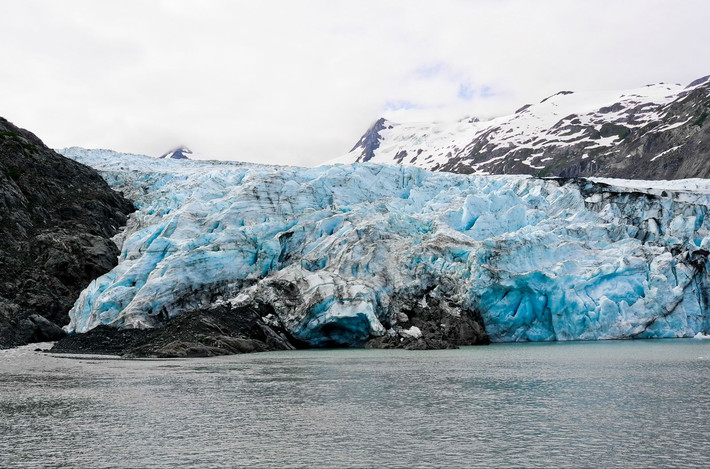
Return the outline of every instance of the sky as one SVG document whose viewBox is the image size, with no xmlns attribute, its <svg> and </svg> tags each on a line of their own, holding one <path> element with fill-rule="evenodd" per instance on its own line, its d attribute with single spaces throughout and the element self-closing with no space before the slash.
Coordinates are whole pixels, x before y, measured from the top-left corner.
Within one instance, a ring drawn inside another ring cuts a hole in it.
<svg viewBox="0 0 710 469">
<path fill-rule="evenodd" d="M 110 0 L 0 0 L 0 115 L 38 135 L 51 148 L 78 146 L 157 156 L 176 146 L 185 145 L 204 158 L 312 166 L 347 153 L 369 126 L 381 116 L 396 122 L 450 120 L 473 116 L 483 119 L 503 115 L 562 90 L 585 91 L 632 88 L 659 82 L 686 84 L 710 73 L 710 55 L 707 51 L 707 26 L 710 22 L 710 3 L 706 0 L 522 0 L 354 1 Z"/>
</svg>

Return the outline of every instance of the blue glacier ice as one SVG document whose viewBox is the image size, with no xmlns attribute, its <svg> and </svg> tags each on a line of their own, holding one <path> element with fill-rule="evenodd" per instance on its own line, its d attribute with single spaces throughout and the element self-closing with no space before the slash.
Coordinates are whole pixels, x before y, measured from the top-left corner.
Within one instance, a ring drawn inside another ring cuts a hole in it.
<svg viewBox="0 0 710 469">
<path fill-rule="evenodd" d="M 531 341 L 677 337 L 690 337 L 710 331 L 708 308 L 708 272 L 710 184 L 697 180 L 669 182 L 546 180 L 520 176 L 472 176 L 429 172 L 420 168 L 366 164 L 297 168 L 225 162 L 162 160 L 107 151 L 71 148 L 60 151 L 66 156 L 98 169 L 111 186 L 136 202 L 137 209 L 116 241 L 121 250 L 118 266 L 86 287 L 70 312 L 69 331 L 84 332 L 103 323 L 125 328 L 150 327 L 162 320 L 201 307 L 228 302 L 235 305 L 256 302 L 272 305 L 275 316 L 264 320 L 279 321 L 296 337 L 315 346 L 325 344 L 324 331 L 342 345 L 358 345 L 372 337 L 422 334 L 418 328 L 402 326 L 402 297 L 410 298 L 425 308 L 432 298 L 441 298 L 453 316 L 464 310 L 479 312 L 492 341 Z"/>
</svg>

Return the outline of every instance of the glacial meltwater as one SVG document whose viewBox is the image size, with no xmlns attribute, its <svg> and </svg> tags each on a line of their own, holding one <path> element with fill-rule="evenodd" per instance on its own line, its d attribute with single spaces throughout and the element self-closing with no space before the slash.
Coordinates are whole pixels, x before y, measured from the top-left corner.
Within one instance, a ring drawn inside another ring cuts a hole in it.
<svg viewBox="0 0 710 469">
<path fill-rule="evenodd" d="M 609 467 L 710 466 L 710 339 L 664 340 L 564 343 L 505 344 L 440 351 L 364 350 L 348 349 L 264 353 L 204 359 L 166 360 L 130 360 L 101 357 L 72 357 L 34 352 L 35 345 L 0 352 L 0 467 L 285 467 L 539 467 L 582 466 Z"/>
</svg>

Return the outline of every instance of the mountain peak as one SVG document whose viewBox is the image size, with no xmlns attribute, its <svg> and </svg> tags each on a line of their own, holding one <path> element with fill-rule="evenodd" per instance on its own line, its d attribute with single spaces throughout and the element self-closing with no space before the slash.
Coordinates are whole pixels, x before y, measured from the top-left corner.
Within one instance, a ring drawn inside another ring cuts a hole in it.
<svg viewBox="0 0 710 469">
<path fill-rule="evenodd" d="M 358 151 L 361 153 L 357 161 L 360 162 L 368 162 L 374 155 L 374 151 L 378 149 L 382 138 L 380 134 L 381 131 L 393 127 L 392 123 L 391 123 L 384 118 L 380 118 L 372 125 L 355 145 L 350 152 Z"/>
<path fill-rule="evenodd" d="M 179 146 L 167 152 L 159 157 L 159 159 L 178 159 L 185 160 L 190 159 L 187 155 L 193 155 L 193 152 L 188 148 L 184 146 Z"/>
</svg>

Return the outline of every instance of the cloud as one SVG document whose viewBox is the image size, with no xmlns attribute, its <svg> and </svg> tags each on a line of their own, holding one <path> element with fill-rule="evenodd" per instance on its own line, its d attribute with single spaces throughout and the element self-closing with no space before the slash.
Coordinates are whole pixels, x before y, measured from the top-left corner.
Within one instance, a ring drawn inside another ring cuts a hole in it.
<svg viewBox="0 0 710 469">
<path fill-rule="evenodd" d="M 384 111 L 395 111 L 417 109 L 418 105 L 410 101 L 398 100 L 400 101 L 387 101 L 384 105 Z"/>
<path fill-rule="evenodd" d="M 710 56 L 706 55 L 704 34 L 710 6 L 706 1 L 511 1 L 305 1 L 133 1 L 26 0 L 6 3 L 0 22 L 0 48 L 5 66 L 0 70 L 0 115 L 35 132 L 53 147 L 76 145 L 158 155 L 183 142 L 201 154 L 223 159 L 310 165 L 344 154 L 372 122 L 382 115 L 399 120 L 456 118 L 467 115 L 489 117 L 507 113 L 562 89 L 631 88 L 657 81 L 686 83 L 710 72 Z"/>
</svg>

